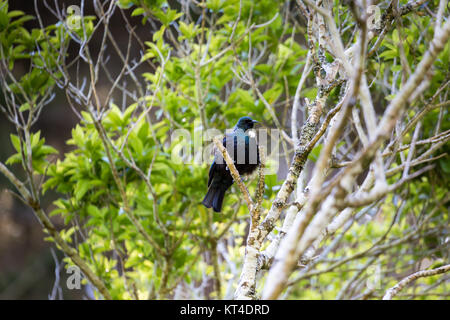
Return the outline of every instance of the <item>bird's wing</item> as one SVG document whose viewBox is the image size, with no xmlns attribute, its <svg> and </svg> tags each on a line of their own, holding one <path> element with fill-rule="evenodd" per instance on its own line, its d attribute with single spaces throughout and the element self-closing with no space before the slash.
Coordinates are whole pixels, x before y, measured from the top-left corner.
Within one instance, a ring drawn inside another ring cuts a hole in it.
<svg viewBox="0 0 450 320">
<path fill-rule="evenodd" d="M 218 152 L 219 151 L 215 150 L 216 155 L 215 154 L 215 158 L 210 167 L 209 171 L 208 186 L 209 187 L 213 179 L 217 168 L 216 159 L 218 155 L 216 152 Z M 222 143 L 226 148 L 226 135 L 223 139 Z"/>
<path fill-rule="evenodd" d="M 209 187 L 213 179 L 216 165 L 215 161 L 214 160 L 210 167 L 209 173 L 208 184 L 207 182 L 208 187 Z"/>
</svg>

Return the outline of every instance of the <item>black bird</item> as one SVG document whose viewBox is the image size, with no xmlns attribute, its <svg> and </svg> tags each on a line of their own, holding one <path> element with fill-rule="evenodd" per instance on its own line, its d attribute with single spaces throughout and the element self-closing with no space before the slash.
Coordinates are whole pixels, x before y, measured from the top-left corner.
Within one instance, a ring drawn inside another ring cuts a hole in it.
<svg viewBox="0 0 450 320">
<path fill-rule="evenodd" d="M 230 156 L 234 161 L 235 167 L 241 176 L 252 173 L 260 163 L 258 146 L 255 138 L 248 135 L 248 130 L 253 128 L 254 124 L 259 122 L 246 116 L 239 119 L 232 133 L 226 134 L 223 140 L 223 144 L 226 148 Z M 220 212 L 222 207 L 224 197 L 226 190 L 234 183 L 233 178 L 221 153 L 217 151 L 209 171 L 208 187 L 208 191 L 202 202 L 208 208 L 212 207 L 215 212 Z"/>
</svg>

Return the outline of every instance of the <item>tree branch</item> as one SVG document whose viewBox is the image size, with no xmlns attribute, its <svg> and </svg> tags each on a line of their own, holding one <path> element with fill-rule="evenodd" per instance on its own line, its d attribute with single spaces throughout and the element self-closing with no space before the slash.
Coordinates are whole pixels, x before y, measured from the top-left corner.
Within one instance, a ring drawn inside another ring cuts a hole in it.
<svg viewBox="0 0 450 320">
<path fill-rule="evenodd" d="M 387 290 L 385 294 L 382 299 L 385 300 L 392 300 L 392 298 L 400 292 L 405 286 L 419 278 L 432 276 L 444 273 L 450 271 L 450 264 L 448 264 L 441 267 L 435 269 L 429 270 L 425 270 L 419 271 L 408 276 L 403 279 L 393 287 Z"/>
</svg>

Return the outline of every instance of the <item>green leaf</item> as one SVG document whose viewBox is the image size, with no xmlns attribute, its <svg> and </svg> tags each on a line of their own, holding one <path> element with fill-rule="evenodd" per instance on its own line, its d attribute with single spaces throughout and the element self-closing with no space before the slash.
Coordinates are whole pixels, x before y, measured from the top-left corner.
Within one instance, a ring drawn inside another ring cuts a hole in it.
<svg viewBox="0 0 450 320">
<path fill-rule="evenodd" d="M 386 50 L 380 54 L 379 57 L 382 58 L 386 58 L 383 60 L 390 60 L 395 58 L 398 57 L 398 53 L 397 50 Z"/>
<path fill-rule="evenodd" d="M 92 186 L 90 181 L 88 180 L 80 180 L 76 183 L 74 192 L 75 198 L 78 201 L 80 201 L 86 193 L 91 187 Z"/>
<path fill-rule="evenodd" d="M 102 217 L 102 213 L 101 212 L 96 206 L 89 204 L 87 208 L 87 211 L 90 216 L 95 217 Z"/>
<path fill-rule="evenodd" d="M 0 10 L 0 32 L 4 31 L 8 26 L 10 19 L 5 11 Z"/>
<path fill-rule="evenodd" d="M 145 13 L 144 9 L 142 8 L 138 8 L 134 9 L 131 15 L 132 16 L 134 17 L 135 16 L 141 15 Z"/>
<path fill-rule="evenodd" d="M 206 7 L 211 10 L 215 12 L 221 10 L 226 2 L 227 1 L 221 0 L 208 0 L 206 3 Z"/>
<path fill-rule="evenodd" d="M 58 150 L 51 146 L 47 145 L 44 145 L 39 149 L 39 153 L 44 155 L 53 154 L 58 154 Z"/>
<path fill-rule="evenodd" d="M 21 163 L 22 159 L 22 158 L 21 154 L 17 153 L 11 156 L 6 160 L 6 164 L 9 165 L 17 163 Z"/>
<path fill-rule="evenodd" d="M 27 101 L 26 103 L 22 104 L 19 109 L 19 112 L 23 112 L 30 109 L 30 105 Z"/>
<path fill-rule="evenodd" d="M 13 134 L 10 134 L 10 138 L 13 146 L 15 150 L 19 153 L 20 153 L 21 149 L 21 147 L 20 140 L 18 136 Z"/>
<path fill-rule="evenodd" d="M 283 90 L 283 86 L 279 83 L 276 83 L 273 87 L 265 92 L 264 93 L 263 95 L 269 104 L 272 104 L 276 102 L 280 96 Z"/>
<path fill-rule="evenodd" d="M 8 16 L 10 19 L 13 18 L 24 15 L 24 12 L 22 11 L 17 10 L 13 10 L 9 12 L 8 11 Z"/>
</svg>

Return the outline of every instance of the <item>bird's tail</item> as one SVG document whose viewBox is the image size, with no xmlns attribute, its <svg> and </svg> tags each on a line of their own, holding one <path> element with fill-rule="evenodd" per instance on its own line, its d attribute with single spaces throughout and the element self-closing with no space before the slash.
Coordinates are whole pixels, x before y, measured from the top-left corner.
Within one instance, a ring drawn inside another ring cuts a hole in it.
<svg viewBox="0 0 450 320">
<path fill-rule="evenodd" d="M 222 208 L 223 201 L 226 189 L 225 191 L 221 188 L 210 186 L 205 197 L 204 198 L 202 202 L 205 207 L 210 208 L 212 207 L 215 212 L 220 212 Z"/>
</svg>

